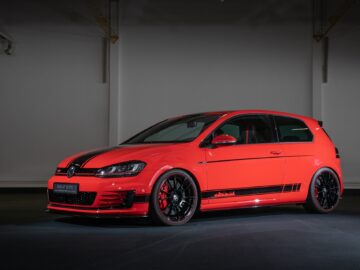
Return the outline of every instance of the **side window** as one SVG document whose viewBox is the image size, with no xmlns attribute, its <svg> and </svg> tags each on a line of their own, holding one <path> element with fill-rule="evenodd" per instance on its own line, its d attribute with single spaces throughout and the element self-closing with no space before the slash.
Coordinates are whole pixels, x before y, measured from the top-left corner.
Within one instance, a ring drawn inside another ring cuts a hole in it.
<svg viewBox="0 0 360 270">
<path fill-rule="evenodd" d="M 300 120 L 288 117 L 276 116 L 274 116 L 275 121 L 276 123 L 280 142 L 305 142 L 312 141 L 313 137 L 313 136 L 309 129 L 305 124 L 305 123 Z"/>
<path fill-rule="evenodd" d="M 214 136 L 225 134 L 230 135 L 236 138 L 238 144 L 244 144 L 265 143 L 274 142 L 274 139 L 272 127 L 270 120 L 268 116 L 260 115 L 251 115 L 247 116 L 241 116 L 230 120 L 224 124 L 214 131 Z"/>
</svg>

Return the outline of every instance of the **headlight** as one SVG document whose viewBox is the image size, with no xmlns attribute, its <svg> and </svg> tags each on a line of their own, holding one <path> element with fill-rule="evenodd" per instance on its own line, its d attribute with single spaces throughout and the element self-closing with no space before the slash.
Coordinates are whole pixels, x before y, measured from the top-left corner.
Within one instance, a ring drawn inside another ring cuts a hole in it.
<svg viewBox="0 0 360 270">
<path fill-rule="evenodd" d="M 97 177 L 102 177 L 106 178 L 113 177 L 122 177 L 135 176 L 139 174 L 144 168 L 147 164 L 141 161 L 128 161 L 130 162 L 126 162 L 118 164 L 113 165 L 99 169 L 96 174 Z"/>
</svg>

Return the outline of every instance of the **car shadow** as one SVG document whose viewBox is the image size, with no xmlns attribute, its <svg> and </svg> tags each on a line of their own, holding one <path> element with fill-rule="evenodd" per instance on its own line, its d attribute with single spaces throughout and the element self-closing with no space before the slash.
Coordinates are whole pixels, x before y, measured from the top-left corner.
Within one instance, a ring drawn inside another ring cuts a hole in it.
<svg viewBox="0 0 360 270">
<path fill-rule="evenodd" d="M 199 213 L 196 218 L 201 219 L 220 219 L 237 218 L 241 218 L 269 216 L 269 215 L 273 216 L 277 215 L 302 214 L 309 214 L 300 206 L 293 205 L 289 206 L 275 206 L 261 207 L 243 208 L 239 209 L 223 210 L 207 212 Z"/>
<path fill-rule="evenodd" d="M 213 211 L 209 212 L 197 213 L 189 223 L 184 226 L 190 226 L 194 224 L 232 220 L 236 219 L 236 220 L 240 221 L 244 219 L 268 216 L 291 215 L 309 214 L 301 207 L 297 206 L 275 206 L 271 207 L 264 207 L 229 210 Z M 97 227 L 109 227 L 107 228 L 120 227 L 126 228 L 135 227 L 133 228 L 142 227 L 163 227 L 151 222 L 151 218 L 99 218 L 75 216 L 67 216 L 55 218 L 56 222 L 82 226 Z"/>
<path fill-rule="evenodd" d="M 55 219 L 56 222 L 74 225 L 77 225 L 91 227 L 100 227 L 107 228 L 120 227 L 124 228 L 139 227 L 149 227 L 156 226 L 147 218 L 99 218 L 91 217 L 71 216 L 64 217 L 60 217 Z"/>
</svg>

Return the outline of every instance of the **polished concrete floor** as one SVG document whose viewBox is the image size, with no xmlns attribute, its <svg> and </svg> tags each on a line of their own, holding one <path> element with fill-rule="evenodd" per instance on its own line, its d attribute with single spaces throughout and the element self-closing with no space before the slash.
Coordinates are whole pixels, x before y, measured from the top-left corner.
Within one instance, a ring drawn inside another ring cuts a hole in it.
<svg viewBox="0 0 360 270">
<path fill-rule="evenodd" d="M 299 206 L 286 206 L 267 208 L 248 209 L 202 214 L 183 227 L 164 227 L 154 226 L 145 219 L 115 220 L 107 220 L 64 217 L 45 213 L 46 196 L 43 191 L 20 192 L 0 190 L 0 269 L 6 270 L 15 269 L 109 269 L 113 270 L 132 269 L 268 269 L 360 269 L 360 197 L 358 193 L 349 193 L 345 195 L 338 209 L 333 213 L 325 215 L 308 214 Z"/>
</svg>

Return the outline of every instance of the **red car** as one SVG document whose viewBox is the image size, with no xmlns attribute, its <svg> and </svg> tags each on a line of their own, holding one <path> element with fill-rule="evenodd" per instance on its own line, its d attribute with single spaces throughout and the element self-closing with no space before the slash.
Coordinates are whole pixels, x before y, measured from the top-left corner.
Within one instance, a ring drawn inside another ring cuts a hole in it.
<svg viewBox="0 0 360 270">
<path fill-rule="evenodd" d="M 201 113 L 171 118 L 154 125 L 115 147 L 77 154 L 65 159 L 59 164 L 54 176 L 48 182 L 49 211 L 75 215 L 110 216 L 149 216 L 157 222 L 168 225 L 179 225 L 188 222 L 196 211 L 205 211 L 286 204 L 302 204 L 308 210 L 320 213 L 331 212 L 338 204 L 343 191 L 342 175 L 339 154 L 332 141 L 321 126 L 321 122 L 314 119 L 298 115 L 272 111 L 252 110 Z"/>
</svg>

